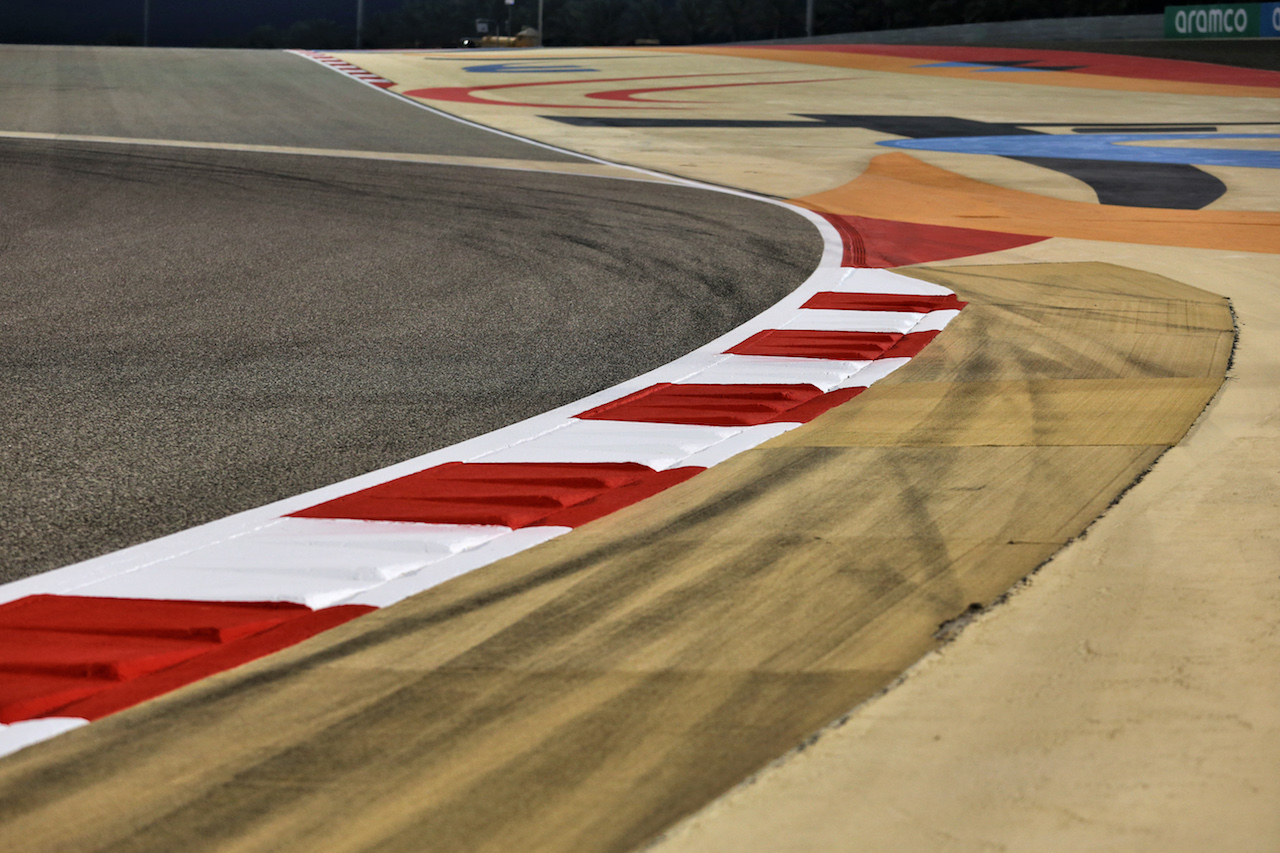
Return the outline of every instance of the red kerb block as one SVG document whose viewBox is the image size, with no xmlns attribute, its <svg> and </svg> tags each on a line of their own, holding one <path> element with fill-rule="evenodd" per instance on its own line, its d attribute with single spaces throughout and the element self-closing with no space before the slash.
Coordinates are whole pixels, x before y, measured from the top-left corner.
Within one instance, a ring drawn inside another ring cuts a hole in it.
<svg viewBox="0 0 1280 853">
<path fill-rule="evenodd" d="M 819 292 L 812 297 L 801 307 L 808 309 L 873 311 L 927 313 L 938 310 L 961 310 L 967 303 L 959 300 L 955 294 L 941 295 L 914 295 L 836 292 Z"/>
<path fill-rule="evenodd" d="M 515 528 L 534 526 L 574 526 L 599 517 L 615 509 L 654 494 L 656 484 L 672 485 L 672 478 L 685 479 L 705 469 L 693 467 L 658 472 L 640 463 L 454 463 L 437 466 L 294 513 L 295 517 L 352 519 L 451 524 L 500 525 Z"/>
<path fill-rule="evenodd" d="M 97 718 L 286 647 L 373 609 L 365 606 L 345 606 L 314 612 L 302 605 L 272 602 L 238 603 L 100 598 L 76 596 L 35 595 L 0 605 L 0 723 L 57 715 Z"/>
<path fill-rule="evenodd" d="M 937 331 L 902 333 L 801 330 L 765 330 L 730 348 L 727 353 L 743 355 L 813 358 L 856 361 L 877 359 L 883 357 L 913 357 L 937 335 Z"/>
<path fill-rule="evenodd" d="M 661 383 L 575 416 L 582 419 L 628 421 L 717 426 L 748 426 L 780 422 L 806 422 L 822 412 L 852 397 L 860 388 L 826 393 L 809 384 L 679 384 Z"/>
</svg>

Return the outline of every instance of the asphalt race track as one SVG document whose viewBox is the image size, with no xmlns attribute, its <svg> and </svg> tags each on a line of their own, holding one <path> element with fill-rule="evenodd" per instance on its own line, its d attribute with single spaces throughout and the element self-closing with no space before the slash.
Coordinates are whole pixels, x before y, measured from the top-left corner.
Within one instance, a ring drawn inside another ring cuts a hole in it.
<svg viewBox="0 0 1280 853">
<path fill-rule="evenodd" d="M 1280 75 L 1273 71 L 1034 48 L 874 45 L 271 54 L 29 49 L 0 52 L 28 83 L 6 89 L 15 128 L 0 127 L 5 186 L 19 203 L 4 210 L 5 393 L 21 400 L 0 445 L 18 455 L 12 552 L 31 572 L 183 527 L 175 534 L 0 586 L 0 748 L 0 847 L 55 851 L 785 850 L 1268 850 L 1280 839 L 1279 538 L 1280 330 Z M 401 461 L 581 396 L 698 347 L 690 356 L 518 424 Z M 678 184 L 681 178 L 758 194 L 759 202 Z M 434 110 L 510 133 L 485 139 Z M 781 297 L 763 316 L 705 342 Z"/>
<path fill-rule="evenodd" d="M 820 243 L 811 225 L 785 210 L 744 199 L 653 183 L 479 168 L 168 148 L 0 139 L 6 203 L 0 213 L 4 310 L 2 456 L 7 483 L 0 501 L 0 578 L 11 581 L 372 470 L 531 416 L 665 363 L 753 316 L 799 284 L 816 264 Z M 216 125 L 220 141 L 355 148 L 353 113 L 366 106 L 386 150 L 566 160 L 565 156 L 434 116 L 288 55 L 262 52 L 162 51 L 159 65 L 145 52 L 9 49 L 0 62 L 43 61 L 6 79 L 28 79 L 12 129 L 118 135 L 135 126 L 162 138 L 191 138 Z M 111 99 L 66 95 L 68 79 L 76 92 L 124 91 Z M 187 92 L 173 80 L 174 69 L 206 85 Z M 204 121 L 184 126 L 172 99 Z M 231 90 L 257 93 L 247 105 L 225 96 Z M 292 97 L 314 81 L 311 99 Z"/>
<path fill-rule="evenodd" d="M 226 50 L 8 46 L 2 48 L 6 73 L 0 92 L 5 118 L 3 130 L 272 145 L 573 162 L 579 158 L 534 147 L 396 103 L 365 90 L 287 54 L 272 51 Z"/>
</svg>

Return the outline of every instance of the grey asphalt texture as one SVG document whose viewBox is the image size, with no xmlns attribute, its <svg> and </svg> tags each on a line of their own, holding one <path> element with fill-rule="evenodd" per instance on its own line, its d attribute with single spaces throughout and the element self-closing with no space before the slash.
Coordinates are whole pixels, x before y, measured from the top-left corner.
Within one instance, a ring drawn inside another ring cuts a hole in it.
<svg viewBox="0 0 1280 853">
<path fill-rule="evenodd" d="M 0 45 L 0 130 L 178 140 L 576 162 L 582 159 L 462 124 L 412 106 L 305 59 L 279 51 L 152 48 Z"/>
<path fill-rule="evenodd" d="M 741 323 L 799 285 L 816 265 L 822 245 L 807 221 L 776 206 L 712 192 L 631 181 L 365 160 L 79 143 L 0 140 L 0 580 L 11 580 L 106 552 L 397 462 L 550 409 L 664 363 Z M 537 158 L 541 150 L 436 117 L 296 57 L 252 52 L 237 57 L 235 76 L 190 107 L 189 116 L 223 108 L 222 119 L 180 136 L 196 140 L 217 123 L 225 141 L 318 145 L 319 127 L 335 147 L 352 147 L 362 110 L 375 117 L 404 112 L 374 132 L 409 136 L 397 150 Z M 112 118 L 86 99 L 64 101 L 46 117 L 61 131 L 118 135 L 138 121 L 137 135 L 176 137 L 186 119 L 156 113 L 146 94 L 152 80 L 173 70 L 146 51 L 110 53 L 111 76 L 132 79 Z M 191 77 L 227 75 L 229 52 L 188 51 Z M 342 98 L 308 97 L 309 130 L 298 130 L 297 95 L 313 86 Z M 252 110 L 232 109 L 220 100 L 229 85 L 254 91 Z M 279 73 L 291 104 L 277 107 L 264 93 Z M 0 51 L 0 78 L 12 84 L 8 49 Z M 16 126 L 0 106 L 0 129 L 42 129 Z"/>
</svg>

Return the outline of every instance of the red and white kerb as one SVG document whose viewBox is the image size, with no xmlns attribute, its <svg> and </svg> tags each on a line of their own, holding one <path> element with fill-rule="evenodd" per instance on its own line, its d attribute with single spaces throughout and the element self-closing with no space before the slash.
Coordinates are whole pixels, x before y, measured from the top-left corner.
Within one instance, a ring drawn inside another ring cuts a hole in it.
<svg viewBox="0 0 1280 853">
<path fill-rule="evenodd" d="M 304 50 L 295 50 L 290 52 L 306 57 L 329 67 L 334 70 L 361 81 L 380 88 L 392 88 L 396 83 L 346 61 L 320 51 Z"/>
<path fill-rule="evenodd" d="M 821 265 L 800 289 L 744 326 L 655 371 L 531 419 L 379 471 L 127 549 L 0 587 L 0 755 L 15 750 L 279 649 L 555 537 L 688 480 L 715 464 L 801 425 L 855 396 L 904 364 L 933 339 L 964 305 L 948 289 L 879 269 L 841 267 L 846 248 L 833 225 L 809 211 L 791 207 L 819 227 L 826 245 Z"/>
</svg>

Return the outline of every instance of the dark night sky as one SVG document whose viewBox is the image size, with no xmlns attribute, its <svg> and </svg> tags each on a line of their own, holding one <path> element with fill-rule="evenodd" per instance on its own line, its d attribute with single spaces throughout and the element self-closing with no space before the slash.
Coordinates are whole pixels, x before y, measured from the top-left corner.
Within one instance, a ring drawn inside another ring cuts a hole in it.
<svg viewBox="0 0 1280 853">
<path fill-rule="evenodd" d="M 327 19 L 354 30 L 356 0 L 151 0 L 151 44 L 165 46 L 198 46 L 239 37 L 266 23 L 282 29 L 299 20 Z M 132 34 L 140 44 L 142 40 L 144 0 L 0 0 L 0 42 L 87 44 L 102 43 L 113 35 Z M 366 22 L 374 14 L 399 8 L 404 0 L 365 0 Z"/>
</svg>

